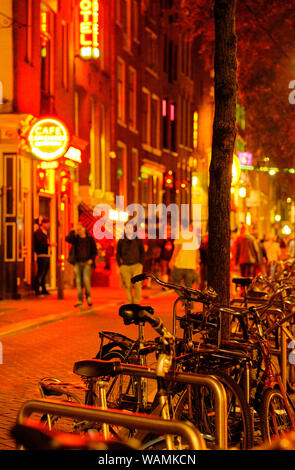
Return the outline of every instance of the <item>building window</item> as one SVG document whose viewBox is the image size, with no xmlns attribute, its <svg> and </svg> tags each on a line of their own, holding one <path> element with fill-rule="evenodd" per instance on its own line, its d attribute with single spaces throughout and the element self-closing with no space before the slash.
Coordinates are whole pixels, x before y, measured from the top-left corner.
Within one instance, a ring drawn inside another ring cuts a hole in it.
<svg viewBox="0 0 295 470">
<path fill-rule="evenodd" d="M 185 145 L 186 127 L 186 118 L 185 120 L 186 112 L 186 99 L 183 97 L 180 98 L 181 107 L 181 111 L 180 130 L 180 141 L 182 145 Z"/>
<path fill-rule="evenodd" d="M 75 135 L 79 136 L 79 108 L 80 102 L 79 93 L 80 92 L 76 91 L 74 93 L 74 129 Z"/>
<path fill-rule="evenodd" d="M 166 74 L 168 71 L 168 37 L 166 33 L 164 36 L 163 42 L 164 40 L 163 51 L 163 70 Z"/>
<path fill-rule="evenodd" d="M 142 117 L 142 140 L 143 144 L 150 144 L 150 93 L 149 91 L 145 89 L 142 94 L 142 113 L 141 111 Z"/>
<path fill-rule="evenodd" d="M 173 59 L 173 42 L 170 40 L 168 44 L 168 81 L 171 83 L 173 80 Z"/>
<path fill-rule="evenodd" d="M 30 64 L 32 64 L 32 0 L 26 0 L 26 25 L 27 23 L 26 32 L 26 61 Z"/>
<path fill-rule="evenodd" d="M 129 113 L 128 122 L 129 126 L 133 129 L 136 129 L 137 122 L 136 121 L 136 110 L 137 106 L 136 99 L 136 71 L 131 67 L 129 67 L 128 72 L 128 105 Z"/>
<path fill-rule="evenodd" d="M 15 169 L 16 161 L 16 154 L 4 154 L 4 159 L 5 191 L 5 216 L 16 216 L 16 197 L 15 199 L 16 185 L 15 181 L 16 179 L 16 173 Z"/>
<path fill-rule="evenodd" d="M 146 29 L 146 66 L 151 70 L 155 72 L 159 71 L 158 70 L 158 49 L 159 51 L 158 43 L 158 39 L 154 32 L 149 29 Z"/>
<path fill-rule="evenodd" d="M 118 120 L 122 122 L 125 122 L 125 64 L 123 60 L 122 59 L 118 59 L 117 66 L 117 104 Z"/>
<path fill-rule="evenodd" d="M 198 112 L 196 111 L 194 111 L 193 118 L 193 147 L 194 151 L 196 151 L 198 146 Z"/>
<path fill-rule="evenodd" d="M 13 223 L 6 223 L 5 226 L 5 261 L 15 261 L 15 244 L 16 243 L 15 236 L 15 224 Z"/>
<path fill-rule="evenodd" d="M 51 112 L 53 108 L 53 104 L 51 101 L 53 93 L 53 82 L 54 60 L 53 32 L 55 28 L 55 17 L 54 13 L 48 10 L 43 10 L 42 8 L 41 13 L 41 85 L 41 104 L 42 112 Z"/>
<path fill-rule="evenodd" d="M 160 131 L 159 127 L 160 123 L 160 101 L 158 97 L 154 95 L 153 94 L 151 101 L 151 146 L 156 149 L 160 149 Z"/>
<path fill-rule="evenodd" d="M 120 23 L 122 27 L 123 31 L 123 46 L 127 48 L 129 51 L 131 48 L 131 38 L 132 40 L 131 31 L 131 0 L 121 0 L 120 7 Z"/>
<path fill-rule="evenodd" d="M 132 171 L 132 199 L 131 203 L 135 203 L 139 202 L 138 199 L 138 185 L 139 171 L 138 150 L 134 148 L 132 150 L 132 163 L 131 167 Z"/>
<path fill-rule="evenodd" d="M 100 168 L 101 176 L 101 188 L 104 192 L 106 189 L 106 109 L 105 104 L 102 103 L 100 109 L 100 134 L 99 132 L 100 138 L 100 160 L 101 164 Z"/>
<path fill-rule="evenodd" d="M 173 66 L 174 72 L 174 77 L 173 77 L 175 81 L 177 80 L 178 76 L 178 45 L 175 45 L 174 48 L 174 62 Z"/>
<path fill-rule="evenodd" d="M 136 0 L 132 0 L 132 19 L 133 23 L 132 27 L 133 33 L 133 40 L 138 41 L 139 39 L 139 8 L 138 1 Z"/>
<path fill-rule="evenodd" d="M 119 25 L 121 25 L 121 0 L 116 0 L 116 23 Z"/>
<path fill-rule="evenodd" d="M 175 103 L 171 103 L 170 106 L 170 117 L 171 135 L 171 149 L 174 153 L 176 150 L 176 107 Z"/>
<path fill-rule="evenodd" d="M 187 146 L 191 148 L 192 146 L 193 141 L 192 137 L 193 127 L 193 120 L 192 105 L 190 101 L 188 99 L 187 106 Z"/>
<path fill-rule="evenodd" d="M 101 186 L 100 162 L 98 150 L 98 135 L 97 110 L 97 104 L 95 98 L 91 96 L 90 109 L 91 118 L 90 135 L 90 150 L 91 172 L 91 185 L 93 190 L 100 188 Z"/>
<path fill-rule="evenodd" d="M 69 70 L 69 29 L 68 24 L 67 24 L 63 22 L 61 26 L 62 30 L 62 34 L 61 36 L 62 42 L 61 46 L 62 52 L 62 65 L 61 69 L 62 73 L 62 84 L 63 88 L 68 88 Z"/>
<path fill-rule="evenodd" d="M 117 170 L 116 174 L 117 186 L 117 195 L 120 195 L 125 197 L 125 201 L 126 205 L 128 205 L 127 198 L 127 161 L 126 146 L 124 143 L 120 142 L 118 143 L 117 152 Z"/>
<path fill-rule="evenodd" d="M 168 116 L 167 118 L 168 110 L 168 101 L 166 98 L 162 100 L 162 126 L 163 142 L 163 146 L 164 148 L 168 148 Z"/>
</svg>

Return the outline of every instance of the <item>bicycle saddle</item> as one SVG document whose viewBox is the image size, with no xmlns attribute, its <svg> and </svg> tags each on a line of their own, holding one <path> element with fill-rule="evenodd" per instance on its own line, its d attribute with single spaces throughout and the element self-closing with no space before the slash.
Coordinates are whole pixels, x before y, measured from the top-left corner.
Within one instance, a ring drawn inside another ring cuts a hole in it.
<svg viewBox="0 0 295 470">
<path fill-rule="evenodd" d="M 133 323 L 137 324 L 141 322 L 145 322 L 143 318 L 141 318 L 140 313 L 141 311 L 145 311 L 152 315 L 154 314 L 154 310 L 153 307 L 149 306 L 142 306 L 138 304 L 125 304 L 120 307 L 119 312 L 119 316 L 120 316 L 124 319 L 124 323 L 127 325 Z"/>
<path fill-rule="evenodd" d="M 119 369 L 120 361 L 104 361 L 97 359 L 92 359 L 88 360 L 79 361 L 74 364 L 74 368 L 73 372 L 79 375 L 87 377 L 99 377 L 112 376 L 116 376 Z"/>
<path fill-rule="evenodd" d="M 251 284 L 253 280 L 253 278 L 249 277 L 240 277 L 236 278 L 233 278 L 232 281 L 234 284 L 243 286 L 247 286 Z"/>
</svg>

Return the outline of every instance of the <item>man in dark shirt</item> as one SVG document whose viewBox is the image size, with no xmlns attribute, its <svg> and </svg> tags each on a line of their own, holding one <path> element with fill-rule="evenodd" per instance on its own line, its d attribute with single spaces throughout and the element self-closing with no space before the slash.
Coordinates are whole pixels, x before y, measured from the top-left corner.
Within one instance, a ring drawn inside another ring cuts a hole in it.
<svg viewBox="0 0 295 470">
<path fill-rule="evenodd" d="M 116 258 L 118 264 L 120 268 L 120 271 L 122 284 L 126 289 L 128 303 L 134 303 L 139 304 L 141 299 L 141 283 L 134 283 L 134 294 L 132 289 L 131 278 L 136 275 L 141 274 L 145 257 L 145 252 L 142 240 L 137 238 L 131 239 L 133 231 L 133 226 L 127 223 L 125 227 L 125 237 L 119 240 L 117 245 Z"/>
<path fill-rule="evenodd" d="M 70 251 L 69 262 L 74 265 L 74 271 L 78 296 L 78 303 L 74 306 L 82 306 L 83 302 L 83 284 L 85 288 L 85 294 L 88 305 L 92 307 L 91 292 L 90 293 L 91 285 L 91 268 L 95 268 L 95 261 L 97 254 L 97 249 L 96 244 L 92 236 L 89 235 L 83 225 L 79 224 L 76 229 L 71 231 L 67 236 L 66 239 L 72 246 Z"/>
<path fill-rule="evenodd" d="M 49 248 L 51 245 L 49 241 L 48 233 L 50 222 L 48 218 L 43 218 L 41 224 L 38 229 L 34 233 L 34 250 L 37 255 L 37 273 L 35 283 L 35 291 L 36 295 L 44 294 L 47 295 L 49 294 L 45 286 L 46 278 L 50 265 L 50 257 Z"/>
</svg>

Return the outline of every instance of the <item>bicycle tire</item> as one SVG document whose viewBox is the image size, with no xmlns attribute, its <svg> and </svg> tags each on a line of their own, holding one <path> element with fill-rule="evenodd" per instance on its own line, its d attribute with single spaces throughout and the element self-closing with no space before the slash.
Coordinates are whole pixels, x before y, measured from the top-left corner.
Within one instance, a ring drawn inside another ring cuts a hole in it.
<svg viewBox="0 0 295 470">
<path fill-rule="evenodd" d="M 134 407 L 136 407 L 136 399 L 134 378 L 130 376 L 119 375 L 110 380 L 110 384 L 106 393 L 107 403 L 108 408 L 121 409 L 127 409 L 131 408 L 131 411 L 134 411 Z M 102 356 L 102 360 L 109 361 L 114 359 L 118 359 L 122 362 L 126 362 L 126 358 L 124 352 L 120 349 L 113 349 Z M 128 393 L 129 395 L 129 405 L 128 402 Z"/>
<path fill-rule="evenodd" d="M 260 422 L 262 437 L 264 442 L 271 442 L 272 438 L 277 437 L 286 432 L 292 430 L 291 420 L 290 420 L 283 397 L 282 393 L 277 389 L 267 389 L 263 394 L 259 413 L 260 417 Z"/>
<path fill-rule="evenodd" d="M 241 388 L 232 378 L 221 372 L 214 372 L 214 376 L 222 383 L 225 389 L 227 397 L 227 404 L 228 448 L 249 449 L 253 447 L 253 433 L 251 412 L 243 391 Z M 199 429 L 206 441 L 208 447 L 216 447 L 215 424 L 215 415 L 214 398 L 212 392 L 205 386 L 192 387 L 192 403 L 195 398 L 195 405 L 193 409 L 194 416 L 187 416 L 187 407 L 189 398 L 188 389 L 184 390 L 175 408 L 175 419 L 186 420 L 192 421 L 195 426 Z"/>
</svg>

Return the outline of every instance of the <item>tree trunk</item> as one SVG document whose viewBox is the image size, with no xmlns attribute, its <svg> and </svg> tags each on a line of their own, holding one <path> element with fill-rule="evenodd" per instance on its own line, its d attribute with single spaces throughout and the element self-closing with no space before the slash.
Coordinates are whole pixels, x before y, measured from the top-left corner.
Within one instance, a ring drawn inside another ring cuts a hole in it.
<svg viewBox="0 0 295 470">
<path fill-rule="evenodd" d="M 230 230 L 231 186 L 234 144 L 236 135 L 236 127 L 235 123 L 236 117 L 237 75 L 235 21 L 235 8 L 236 0 L 215 0 L 214 11 L 215 27 L 215 111 L 213 129 L 212 154 L 210 168 L 209 201 L 209 248 L 208 271 L 208 283 L 219 295 L 218 299 L 224 305 L 228 305 L 230 300 Z M 225 338 L 229 330 L 229 322 L 224 317 L 222 328 L 222 333 Z"/>
</svg>

